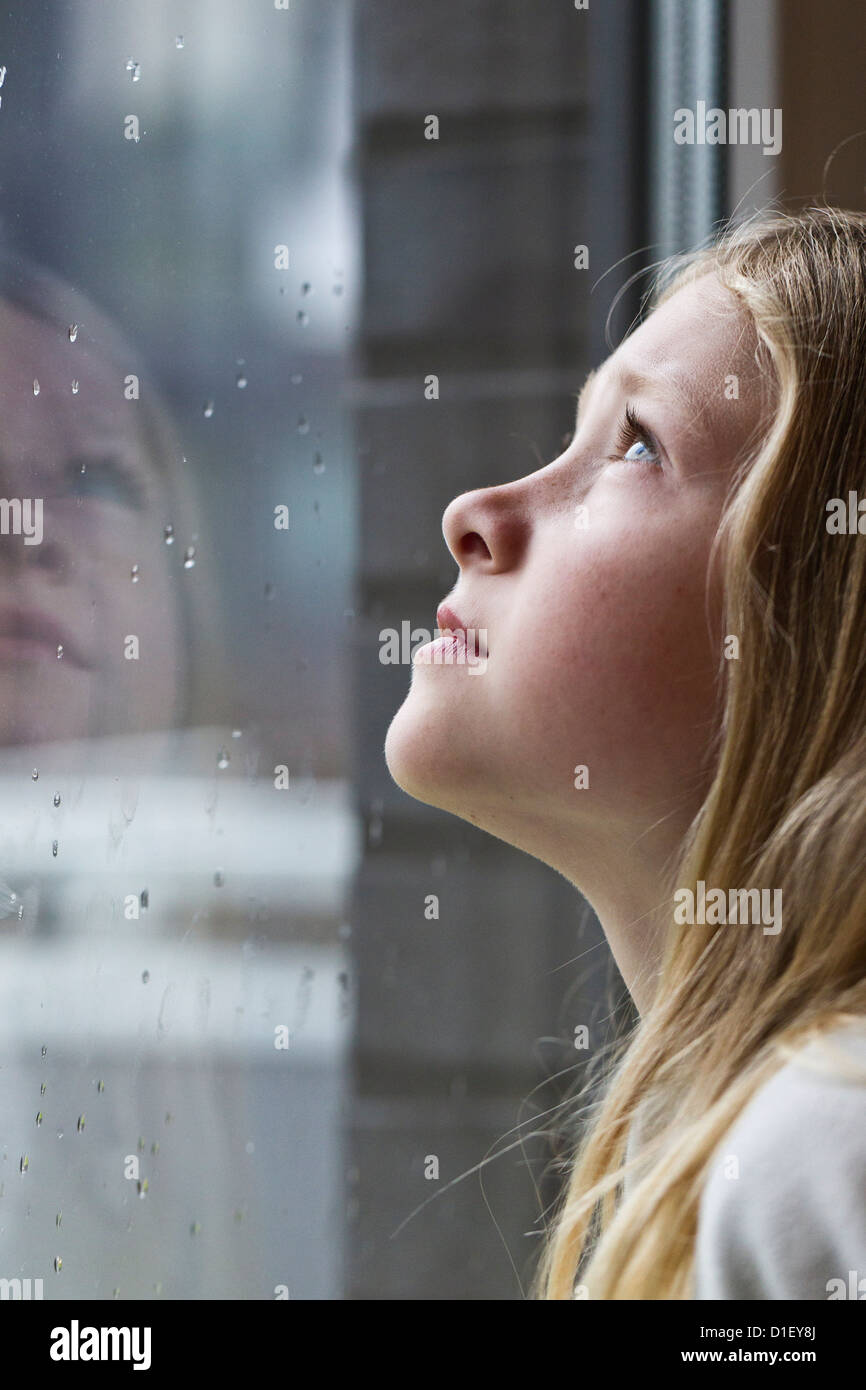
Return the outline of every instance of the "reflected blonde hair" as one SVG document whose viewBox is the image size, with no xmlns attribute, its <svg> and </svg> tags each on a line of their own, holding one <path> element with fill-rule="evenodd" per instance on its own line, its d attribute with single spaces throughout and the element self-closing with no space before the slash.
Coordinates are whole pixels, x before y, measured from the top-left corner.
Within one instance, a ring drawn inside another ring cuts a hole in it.
<svg viewBox="0 0 866 1390">
<path fill-rule="evenodd" d="M 770 425 L 738 464 L 714 546 L 724 574 L 725 632 L 739 637 L 739 660 L 719 662 L 719 733 L 711 751 L 711 784 L 670 875 L 672 909 L 657 991 L 618 1059 L 597 1113 L 568 1160 L 572 1171 L 532 1289 L 534 1297 L 564 1299 L 579 1293 L 594 1299 L 679 1299 L 693 1297 L 693 1265 L 700 1199 L 715 1150 L 756 1091 L 810 1038 L 866 1016 L 866 539 L 827 532 L 828 500 L 866 494 L 866 215 L 818 205 L 797 213 L 775 212 L 726 228 L 712 245 L 666 263 L 654 286 L 653 308 L 699 275 L 713 270 L 750 313 L 758 335 L 757 359 L 772 377 L 775 411 Z M 673 892 L 701 881 L 726 891 L 744 884 L 783 890 L 784 924 L 778 936 L 745 926 L 674 925 Z"/>
</svg>

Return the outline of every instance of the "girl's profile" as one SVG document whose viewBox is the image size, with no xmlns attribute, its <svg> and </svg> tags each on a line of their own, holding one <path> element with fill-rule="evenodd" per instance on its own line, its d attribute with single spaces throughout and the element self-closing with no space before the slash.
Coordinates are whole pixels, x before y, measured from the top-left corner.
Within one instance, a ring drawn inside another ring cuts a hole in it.
<svg viewBox="0 0 866 1390">
<path fill-rule="evenodd" d="M 606 1069 L 604 1094 L 590 1109 L 574 1102 L 562 1195 L 537 1272 L 535 1295 L 553 1299 L 831 1299 L 866 1275 L 866 265 L 866 215 L 823 206 L 729 223 L 711 244 L 663 265 L 646 315 L 582 387 L 573 438 L 558 458 L 519 480 L 461 494 L 446 509 L 442 530 L 460 573 L 440 612 L 441 644 L 484 643 L 484 669 L 418 654 L 407 697 L 391 723 L 384 751 L 392 778 L 412 797 L 449 811 L 548 864 L 575 885 L 596 911 L 640 1019 Z M 860 525 L 839 527 L 840 498 Z"/>
</svg>

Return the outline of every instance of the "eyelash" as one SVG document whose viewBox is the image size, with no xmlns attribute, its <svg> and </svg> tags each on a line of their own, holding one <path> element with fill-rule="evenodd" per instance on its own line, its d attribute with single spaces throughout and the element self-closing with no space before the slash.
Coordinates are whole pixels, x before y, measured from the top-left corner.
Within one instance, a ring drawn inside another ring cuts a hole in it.
<svg viewBox="0 0 866 1390">
<path fill-rule="evenodd" d="M 619 429 L 617 444 L 618 453 L 608 457 L 610 462 L 632 462 L 636 463 L 651 462 L 655 467 L 662 468 L 659 450 L 654 437 L 645 427 L 630 404 L 627 404 Z M 651 460 L 625 460 L 623 456 L 637 441 L 649 445 L 656 456 Z"/>
</svg>

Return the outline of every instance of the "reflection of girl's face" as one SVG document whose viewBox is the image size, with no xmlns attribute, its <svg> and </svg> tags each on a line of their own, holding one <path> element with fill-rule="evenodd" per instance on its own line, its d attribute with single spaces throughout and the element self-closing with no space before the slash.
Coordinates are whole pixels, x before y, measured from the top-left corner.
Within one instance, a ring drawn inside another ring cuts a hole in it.
<svg viewBox="0 0 866 1390">
<path fill-rule="evenodd" d="M 74 344 L 62 330 L 0 301 L 0 495 L 7 498 L 43 498 L 42 543 L 27 545 L 22 535 L 0 533 L 0 744 L 23 743 L 130 732 L 169 726 L 175 717 L 180 685 L 178 601 L 173 586 L 196 574 L 184 572 L 178 544 L 165 546 L 163 528 L 172 521 L 166 489 L 143 446 L 136 401 L 125 400 L 123 369 L 105 363 L 81 342 L 87 326 Z M 138 660 L 126 658 L 130 638 L 138 638 Z"/>
</svg>

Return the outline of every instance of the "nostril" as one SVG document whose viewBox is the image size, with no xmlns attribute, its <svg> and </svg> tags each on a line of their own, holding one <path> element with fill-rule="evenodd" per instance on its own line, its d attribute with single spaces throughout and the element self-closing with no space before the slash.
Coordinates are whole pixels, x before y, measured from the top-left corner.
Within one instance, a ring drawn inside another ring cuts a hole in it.
<svg viewBox="0 0 866 1390">
<path fill-rule="evenodd" d="M 487 559 L 493 558 L 489 549 L 479 532 L 467 532 L 461 539 L 460 544 L 461 557 L 468 559 L 473 557 Z"/>
</svg>

